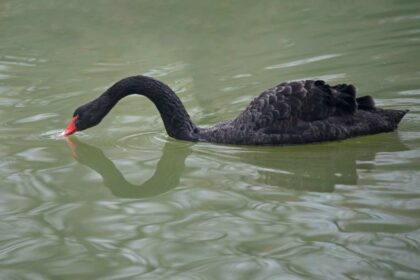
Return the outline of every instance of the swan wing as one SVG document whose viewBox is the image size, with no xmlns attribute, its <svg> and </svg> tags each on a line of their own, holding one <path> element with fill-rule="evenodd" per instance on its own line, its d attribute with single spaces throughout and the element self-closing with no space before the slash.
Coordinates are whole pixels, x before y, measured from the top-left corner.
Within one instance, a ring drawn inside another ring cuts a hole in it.
<svg viewBox="0 0 420 280">
<path fill-rule="evenodd" d="M 356 91 L 352 85 L 343 84 L 334 86 L 330 86 L 323 81 L 305 80 L 307 81 L 297 81 L 282 83 L 265 91 L 253 100 L 234 122 L 238 125 L 246 125 L 251 126 L 254 131 L 264 130 L 265 133 L 283 133 L 294 127 L 295 130 L 297 125 L 309 122 L 323 120 L 333 116 L 351 115 L 357 110 Z"/>
</svg>

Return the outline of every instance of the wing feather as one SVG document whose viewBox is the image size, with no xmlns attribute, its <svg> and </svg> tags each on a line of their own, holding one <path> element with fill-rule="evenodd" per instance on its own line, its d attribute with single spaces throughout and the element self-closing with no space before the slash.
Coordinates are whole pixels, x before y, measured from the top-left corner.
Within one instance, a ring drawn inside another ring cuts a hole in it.
<svg viewBox="0 0 420 280">
<path fill-rule="evenodd" d="M 274 133 L 277 131 L 285 132 L 285 127 L 291 127 L 300 125 L 304 122 L 309 122 L 321 120 L 334 116 L 342 116 L 352 114 L 357 110 L 356 93 L 355 88 L 351 85 L 342 84 L 334 86 L 330 86 L 323 81 L 306 80 L 304 81 L 295 81 L 280 84 L 263 92 L 251 102 L 248 106 L 233 122 L 236 124 L 246 123 L 249 128 L 250 122 L 254 131 L 262 130 L 266 133 Z"/>
</svg>

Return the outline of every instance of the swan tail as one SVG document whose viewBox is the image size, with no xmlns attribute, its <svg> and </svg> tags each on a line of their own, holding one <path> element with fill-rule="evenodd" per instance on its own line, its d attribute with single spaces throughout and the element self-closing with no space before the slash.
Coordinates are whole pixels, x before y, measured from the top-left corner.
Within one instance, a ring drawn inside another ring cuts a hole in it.
<svg viewBox="0 0 420 280">
<path fill-rule="evenodd" d="M 387 109 L 386 111 L 385 109 L 387 117 L 390 121 L 390 122 L 394 123 L 395 127 L 396 128 L 398 124 L 399 124 L 401 120 L 409 111 L 410 110 L 403 110 Z"/>
</svg>

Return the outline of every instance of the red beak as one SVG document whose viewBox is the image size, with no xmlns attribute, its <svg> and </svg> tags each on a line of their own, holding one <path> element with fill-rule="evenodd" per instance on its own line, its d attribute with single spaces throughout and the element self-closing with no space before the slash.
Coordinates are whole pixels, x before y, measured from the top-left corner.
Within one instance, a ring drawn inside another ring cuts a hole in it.
<svg viewBox="0 0 420 280">
<path fill-rule="evenodd" d="M 73 117 L 70 123 L 66 129 L 64 130 L 63 134 L 64 136 L 68 136 L 76 132 L 77 130 L 75 123 L 75 122 L 78 117 L 77 115 Z"/>
</svg>

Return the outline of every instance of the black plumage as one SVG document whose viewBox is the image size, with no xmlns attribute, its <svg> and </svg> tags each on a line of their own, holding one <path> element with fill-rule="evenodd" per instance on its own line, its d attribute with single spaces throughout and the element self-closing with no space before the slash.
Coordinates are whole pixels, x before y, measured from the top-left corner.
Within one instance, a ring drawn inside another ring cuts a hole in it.
<svg viewBox="0 0 420 280">
<path fill-rule="evenodd" d="M 133 76 L 121 80 L 112 86 L 98 98 L 78 108 L 74 113 L 77 132 L 98 124 L 120 99 L 131 94 L 140 94 L 146 96 L 154 103 L 161 115 L 167 132 L 171 137 L 182 140 L 199 141 L 228 144 L 266 145 L 292 144 L 299 144 L 324 141 L 339 140 L 351 137 L 393 131 L 407 111 L 376 108 L 373 100 L 370 96 L 356 97 L 356 90 L 354 86 L 345 84 L 331 86 L 320 80 L 316 81 L 311 80 L 282 83 L 265 91 L 255 98 L 237 118 L 204 128 L 197 127 L 191 120 L 182 103 L 173 91 L 165 84 L 152 78 L 144 76 Z"/>
</svg>

